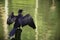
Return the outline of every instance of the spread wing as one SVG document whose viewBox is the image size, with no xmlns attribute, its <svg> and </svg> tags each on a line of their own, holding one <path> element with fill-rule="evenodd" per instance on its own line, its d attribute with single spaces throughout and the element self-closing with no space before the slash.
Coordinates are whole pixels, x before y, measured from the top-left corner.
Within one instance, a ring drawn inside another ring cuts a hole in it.
<svg viewBox="0 0 60 40">
<path fill-rule="evenodd" d="M 22 20 L 22 27 L 26 25 L 28 25 L 34 29 L 36 28 L 35 24 L 34 23 L 33 18 L 28 14 L 24 16 Z"/>
</svg>

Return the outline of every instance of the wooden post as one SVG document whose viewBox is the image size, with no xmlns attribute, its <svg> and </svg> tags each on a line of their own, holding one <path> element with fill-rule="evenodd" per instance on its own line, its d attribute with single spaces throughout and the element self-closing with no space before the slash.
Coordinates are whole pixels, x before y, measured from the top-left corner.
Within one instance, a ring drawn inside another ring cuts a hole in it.
<svg viewBox="0 0 60 40">
<path fill-rule="evenodd" d="M 15 35 L 15 40 L 21 40 L 21 35 L 22 29 L 17 29 Z"/>
<path fill-rule="evenodd" d="M 15 40 L 15 38 L 10 39 L 13 40 Z"/>
<path fill-rule="evenodd" d="M 15 34 L 15 38 L 10 39 L 12 40 L 21 40 L 21 36 L 22 28 L 21 30 L 20 28 L 16 30 Z"/>
</svg>

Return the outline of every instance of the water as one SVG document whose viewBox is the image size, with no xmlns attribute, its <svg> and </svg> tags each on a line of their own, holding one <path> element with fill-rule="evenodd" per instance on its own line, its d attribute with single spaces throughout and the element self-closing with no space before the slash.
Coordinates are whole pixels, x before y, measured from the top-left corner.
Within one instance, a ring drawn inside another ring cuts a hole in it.
<svg viewBox="0 0 60 40">
<path fill-rule="evenodd" d="M 57 2 L 55 3 L 54 0 L 19 0 L 17 1 L 17 0 L 9 0 L 9 2 L 8 3 L 9 5 L 5 5 L 5 12 L 9 14 L 4 14 L 4 12 L 2 12 L 2 14 L 0 14 L 0 16 L 1 18 L 0 18 L 2 21 L 0 21 L 0 26 L 1 26 L 0 32 L 1 31 L 0 34 L 2 34 L 3 33 L 4 35 L 0 35 L 0 39 L 3 40 L 5 34 L 7 35 L 8 32 L 10 32 L 13 27 L 13 24 L 12 25 L 8 26 L 8 29 L 7 29 L 7 25 L 6 25 L 6 19 L 5 18 L 9 17 L 7 15 L 10 14 L 13 11 L 14 12 L 14 15 L 17 15 L 18 14 L 17 12 L 18 12 L 18 9 L 23 9 L 24 11 L 23 11 L 23 15 L 30 14 L 33 18 L 36 25 L 36 26 L 37 27 L 36 30 L 34 30 L 31 28 L 28 25 L 23 28 L 22 28 L 23 29 L 21 38 L 22 40 L 55 40 L 55 38 L 54 37 L 56 37 L 58 39 L 57 37 L 59 37 L 59 32 L 58 32 L 59 29 L 58 28 L 60 27 L 58 26 L 59 24 L 58 24 L 59 21 L 58 21 L 58 11 L 56 11 L 56 8 L 58 10 L 59 9 L 59 5 L 57 5 L 58 4 Z M 4 14 L 3 16 L 3 18 L 1 17 L 2 14 Z M 4 21 L 2 19 L 4 18 Z M 9 7 L 7 8 L 7 6 Z M 4 26 L 2 27 L 2 25 Z M 4 6 L 1 6 L 4 7 Z M 5 33 L 4 30 L 5 30 Z M 58 35 L 55 34 L 58 34 Z M 58 36 L 56 37 L 56 36 Z M 2 2 L 3 3 L 3 2 Z M 7 3 L 7 2 L 6 3 Z M 0 4 L 1 5 L 1 4 Z M 0 9 L 1 9 L 1 8 Z M 4 9 L 3 9 L 4 10 Z M 3 24 L 4 24 L 4 25 Z M 5 26 L 6 26 L 6 27 Z M 9 29 L 9 30 L 8 29 Z M 58 29 L 58 30 L 57 30 Z M 2 30 L 2 31 L 1 30 Z M 8 30 L 8 31 L 7 30 Z M 56 33 L 57 32 L 57 33 Z M 2 39 L 1 39 L 2 38 Z"/>
</svg>

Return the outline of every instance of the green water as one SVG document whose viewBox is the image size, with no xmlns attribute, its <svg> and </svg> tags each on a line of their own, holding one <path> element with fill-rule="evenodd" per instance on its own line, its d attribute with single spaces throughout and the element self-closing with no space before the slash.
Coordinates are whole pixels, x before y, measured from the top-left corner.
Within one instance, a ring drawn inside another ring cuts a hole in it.
<svg viewBox="0 0 60 40">
<path fill-rule="evenodd" d="M 60 11 L 60 6 L 59 5 L 60 1 L 59 0 L 55 0 L 55 5 L 56 7 L 53 11 L 51 8 L 52 4 L 52 0 L 38 0 L 39 3 L 37 4 L 39 4 L 38 7 L 37 20 L 38 34 L 38 40 L 60 40 L 60 34 L 59 29 L 60 31 L 59 27 L 60 29 L 60 22 L 59 24 L 60 20 L 60 14 L 58 13 L 60 13 L 59 9 Z M 19 9 L 23 9 L 24 11 L 23 10 L 23 15 L 30 14 L 33 18 L 35 20 L 35 15 L 34 17 L 35 13 L 35 0 L 9 0 L 9 7 L 8 5 L 9 9 L 8 7 L 9 15 L 13 10 L 14 14 L 14 15 L 18 15 L 18 11 Z M 21 39 L 24 40 L 36 40 L 35 37 L 36 34 L 34 29 L 33 29 L 27 25 L 28 26 L 26 26 L 23 28 L 22 29 L 23 31 L 22 32 Z M 8 27 L 9 31 L 10 32 L 13 27 L 13 24 Z M 1 35 L 0 35 L 1 38 L 3 36 Z M 0 24 L 1 26 L 3 25 L 1 24 Z M 1 30 L 0 31 L 2 31 L 2 28 Z M 37 21 L 35 21 L 33 21 L 35 22 Z M 0 20 L 0 22 L 1 22 L 1 21 Z M 2 33 L 3 33 L 4 32 L 2 32 Z M 0 32 L 0 33 L 1 33 L 1 32 Z"/>
<path fill-rule="evenodd" d="M 35 11 L 34 13 L 35 9 L 35 0 L 17 0 L 19 1 L 16 0 L 12 0 L 9 6 L 9 12 L 13 11 L 16 16 L 18 13 L 19 8 L 20 9 L 23 9 L 23 15 L 30 14 L 33 18 L 34 20 L 34 15 Z M 26 26 L 22 29 L 22 33 L 21 38 L 23 40 L 35 40 L 35 30 L 32 29 L 32 28 L 27 25 L 28 26 Z M 33 37 L 33 38 L 32 39 L 32 37 Z"/>
</svg>

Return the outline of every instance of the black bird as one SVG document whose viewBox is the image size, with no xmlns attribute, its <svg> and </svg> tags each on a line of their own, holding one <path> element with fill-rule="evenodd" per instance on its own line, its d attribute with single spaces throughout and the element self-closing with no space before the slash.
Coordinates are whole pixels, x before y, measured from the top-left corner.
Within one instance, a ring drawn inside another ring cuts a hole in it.
<svg viewBox="0 0 60 40">
<path fill-rule="evenodd" d="M 24 27 L 25 25 L 29 25 L 31 28 L 35 29 L 37 27 L 35 25 L 32 17 L 31 17 L 30 14 L 27 14 L 24 16 L 22 15 L 22 12 L 23 10 L 22 9 L 19 9 L 18 14 L 17 16 L 14 16 L 14 13 L 13 12 L 9 16 L 7 20 L 7 23 L 9 26 L 10 24 L 14 23 L 14 26 L 9 35 L 10 37 L 13 36 L 15 34 L 15 32 L 17 30 L 17 28 L 19 28 L 20 26 Z M 15 23 L 14 22 L 15 22 Z"/>
</svg>

